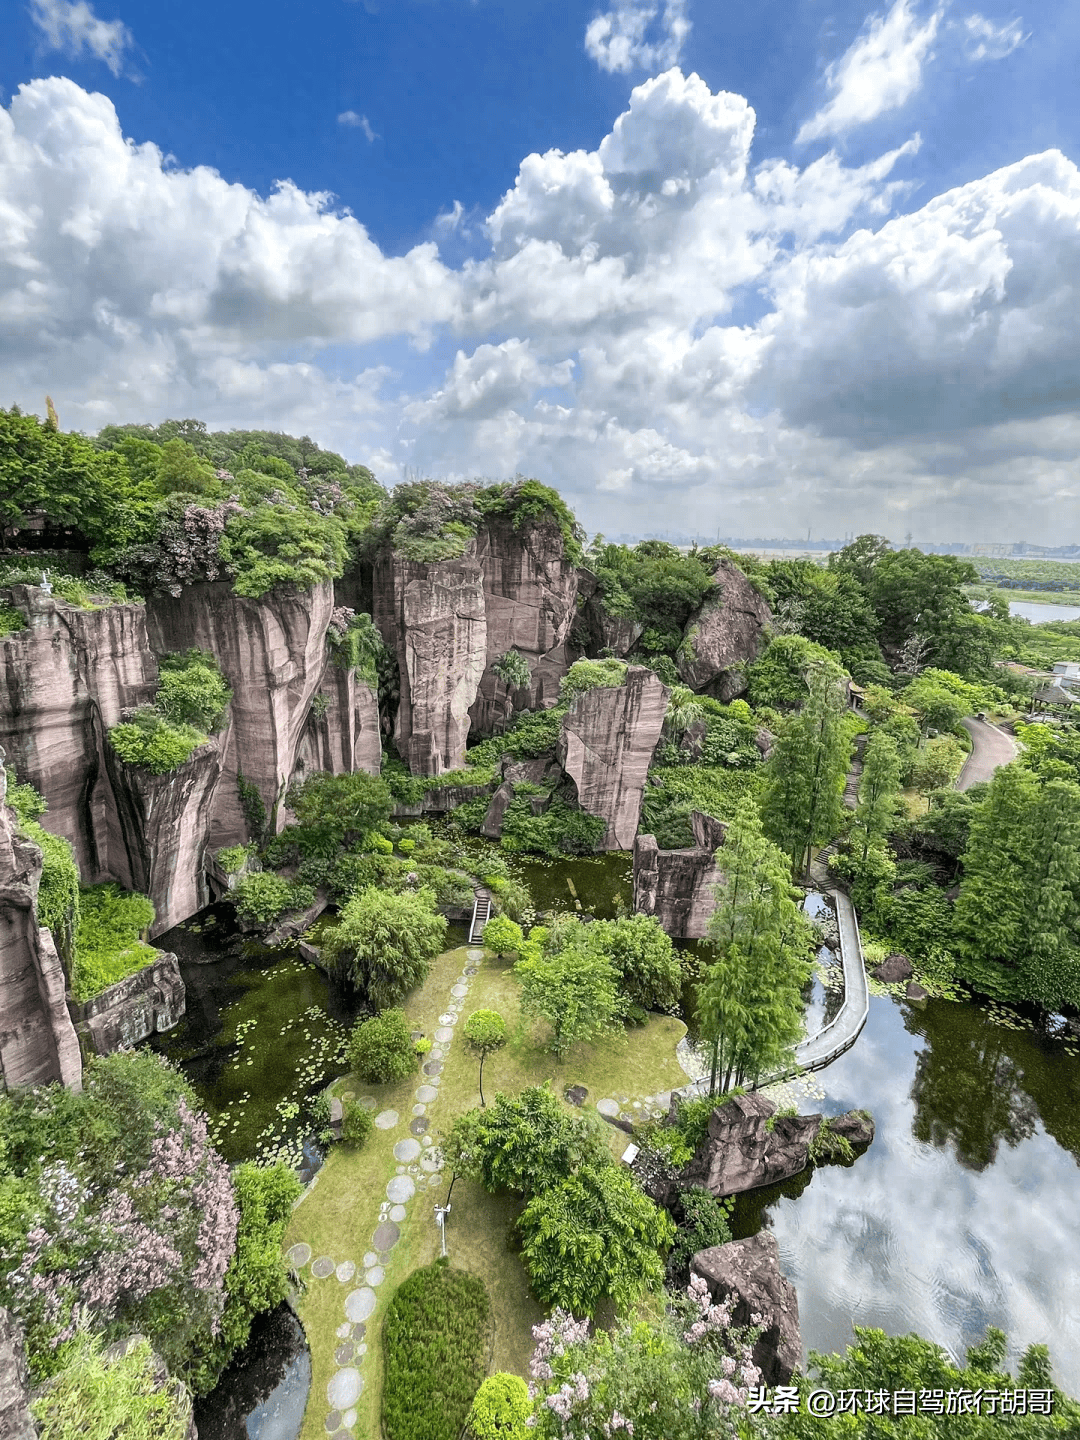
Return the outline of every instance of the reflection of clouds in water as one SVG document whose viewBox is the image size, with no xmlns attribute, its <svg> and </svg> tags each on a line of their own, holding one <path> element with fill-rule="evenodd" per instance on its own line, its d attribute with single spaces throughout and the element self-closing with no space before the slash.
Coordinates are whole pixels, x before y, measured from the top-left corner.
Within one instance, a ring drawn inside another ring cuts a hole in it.
<svg viewBox="0 0 1080 1440">
<path fill-rule="evenodd" d="M 1075 1313 L 1075 1296 L 1080 1293 L 1080 1249 L 1077 1245 L 1076 1164 L 1039 1126 L 1014 1148 L 999 1146 L 994 1164 L 978 1172 L 961 1167 L 950 1144 L 937 1149 L 912 1138 L 915 1105 L 909 1093 L 915 1054 L 928 1043 L 904 1030 L 899 1007 L 881 998 L 873 1000 L 868 1028 L 851 1053 L 814 1079 L 828 1091 L 822 1108 L 832 1114 L 859 1104 L 874 1110 L 876 1141 L 852 1169 L 823 1168 L 798 1200 L 782 1199 L 769 1213 L 785 1272 L 797 1287 L 805 1347 L 839 1351 L 850 1341 L 852 1324 L 875 1325 L 893 1334 L 914 1330 L 943 1346 L 958 1359 L 991 1323 L 1006 1330 L 1014 1354 L 1034 1341 L 1049 1343 L 1059 1379 L 1080 1375 L 1080 1322 Z"/>
</svg>

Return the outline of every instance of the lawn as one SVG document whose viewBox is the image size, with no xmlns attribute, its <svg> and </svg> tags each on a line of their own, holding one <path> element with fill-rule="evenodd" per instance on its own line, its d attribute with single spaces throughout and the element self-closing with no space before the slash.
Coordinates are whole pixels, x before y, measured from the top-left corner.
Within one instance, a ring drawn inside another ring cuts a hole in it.
<svg viewBox="0 0 1080 1440">
<path fill-rule="evenodd" d="M 588 1088 L 587 1108 L 603 1097 L 637 1097 L 670 1089 L 686 1081 L 674 1053 L 686 1026 L 671 1017 L 652 1017 L 647 1025 L 593 1045 L 579 1045 L 559 1063 L 543 1046 L 543 1027 L 523 1024 L 510 962 L 486 954 L 464 1003 L 463 1018 L 476 1008 L 497 1009 L 506 1018 L 510 1039 L 505 1049 L 488 1058 L 484 1075 L 486 1098 L 549 1080 L 557 1095 L 573 1083 Z M 314 1255 L 359 1261 L 369 1247 L 386 1184 L 396 1170 L 391 1146 L 406 1136 L 419 1074 L 395 1086 L 371 1087 L 347 1076 L 336 1082 L 332 1092 L 374 1096 L 377 1110 L 396 1109 L 402 1118 L 393 1130 L 376 1131 L 363 1149 L 336 1146 L 293 1215 L 285 1243 L 308 1242 Z M 519 1207 L 508 1197 L 488 1196 L 480 1186 L 461 1179 L 454 1188 L 446 1239 L 452 1263 L 481 1277 L 488 1288 L 495 1324 L 491 1368 L 527 1374 L 532 1328 L 544 1315 L 531 1295 L 523 1268 L 509 1241 Z M 447 1195 L 446 1186 L 422 1191 L 411 1201 L 364 1337 L 370 1349 L 360 1365 L 365 1382 L 354 1431 L 359 1440 L 377 1440 L 382 1377 L 379 1338 L 386 1306 L 395 1289 L 414 1268 L 429 1263 L 440 1250 L 432 1207 Z M 301 1440 L 325 1438 L 326 1386 L 337 1367 L 334 1356 L 345 1296 L 363 1280 L 340 1284 L 334 1277 L 310 1280 L 298 1306 L 312 1351 L 312 1387 Z M 456 1035 L 444 1064 L 439 1095 L 427 1110 L 435 1142 L 457 1115 L 479 1103 L 479 1062 Z M 415 1028 L 431 1034 L 447 1004 L 450 989 L 467 962 L 463 947 L 439 956 L 426 983 L 404 1005 Z M 612 1128 L 612 1150 L 620 1154 L 628 1137 Z"/>
</svg>

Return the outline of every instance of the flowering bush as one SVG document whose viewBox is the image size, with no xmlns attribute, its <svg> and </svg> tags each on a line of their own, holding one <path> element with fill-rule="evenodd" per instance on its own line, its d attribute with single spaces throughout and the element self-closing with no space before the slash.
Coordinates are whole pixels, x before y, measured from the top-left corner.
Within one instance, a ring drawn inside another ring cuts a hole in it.
<svg viewBox="0 0 1080 1440">
<path fill-rule="evenodd" d="M 234 517 L 246 512 L 235 495 L 213 506 L 196 504 L 178 496 L 160 504 L 155 515 L 155 538 L 151 543 L 132 546 L 118 552 L 110 564 L 121 576 L 131 581 L 140 593 L 163 592 L 179 597 L 184 585 L 199 581 L 214 581 L 223 575 L 224 567 L 219 551 L 227 523 Z"/>
</svg>

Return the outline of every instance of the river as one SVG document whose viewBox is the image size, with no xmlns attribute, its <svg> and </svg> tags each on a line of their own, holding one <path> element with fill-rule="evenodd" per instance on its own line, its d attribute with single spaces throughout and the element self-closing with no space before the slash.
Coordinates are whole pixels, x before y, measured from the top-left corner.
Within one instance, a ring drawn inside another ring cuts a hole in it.
<svg viewBox="0 0 1080 1440">
<path fill-rule="evenodd" d="M 1080 606 L 1075 605 L 1022 601 L 1010 601 L 1009 606 L 1010 615 L 1028 620 L 1033 624 L 1038 624 L 1056 621 L 1061 622 L 1080 620 Z"/>
</svg>

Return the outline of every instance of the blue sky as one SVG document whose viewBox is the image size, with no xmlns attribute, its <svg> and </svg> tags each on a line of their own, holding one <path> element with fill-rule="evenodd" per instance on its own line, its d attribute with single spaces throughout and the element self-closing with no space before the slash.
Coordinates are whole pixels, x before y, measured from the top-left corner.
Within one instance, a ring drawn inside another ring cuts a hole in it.
<svg viewBox="0 0 1080 1440">
<path fill-rule="evenodd" d="M 373 466 L 387 483 L 417 471 L 452 477 L 525 471 L 562 487 L 592 529 L 754 532 L 880 530 L 932 539 L 1059 538 L 1063 525 L 1079 541 L 1080 349 L 1063 320 L 1080 284 L 1080 113 L 1074 99 L 1080 10 L 1059 0 L 1028 4 L 767 0 L 737 7 L 704 0 L 616 0 L 555 6 L 540 0 L 314 0 L 310 4 L 33 0 L 7 6 L 0 90 L 0 396 L 40 410 L 48 387 L 71 428 L 194 412 L 216 425 L 271 424 L 305 432 Z"/>
</svg>

